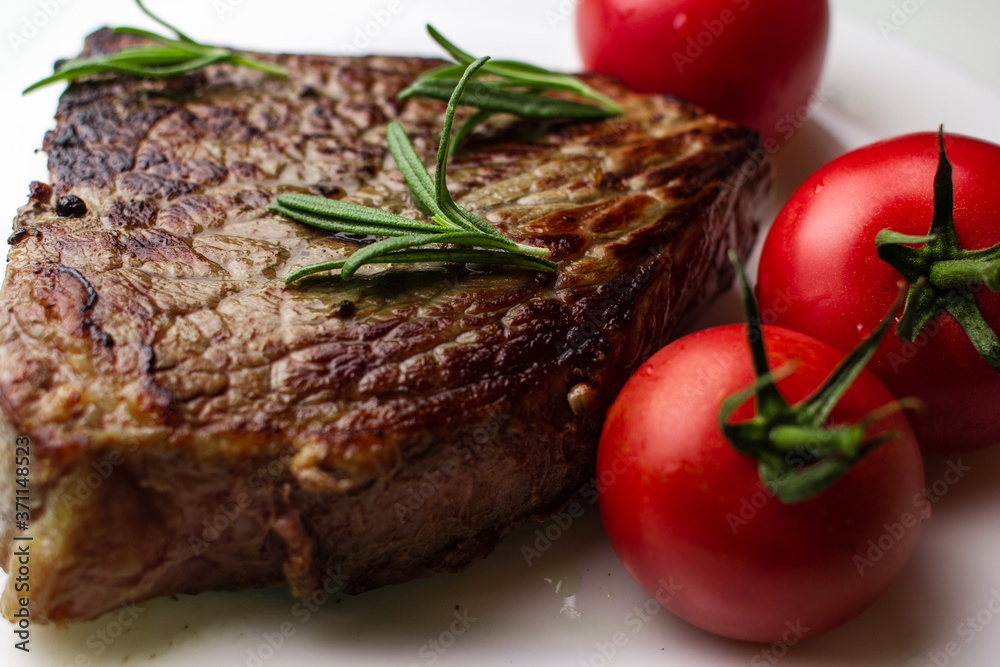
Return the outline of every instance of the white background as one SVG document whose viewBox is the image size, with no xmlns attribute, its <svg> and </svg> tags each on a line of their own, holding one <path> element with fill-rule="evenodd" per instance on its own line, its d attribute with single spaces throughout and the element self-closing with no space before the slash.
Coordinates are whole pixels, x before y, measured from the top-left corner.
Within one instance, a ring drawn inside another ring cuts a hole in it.
<svg viewBox="0 0 1000 667">
<path fill-rule="evenodd" d="M 850 17 L 862 24 L 878 27 L 881 20 L 890 22 L 897 9 L 910 18 L 899 30 L 888 33 L 891 37 L 935 54 L 943 60 L 969 72 L 996 91 L 1000 91 L 1000 43 L 997 37 L 997 30 L 1000 26 L 1000 3 L 991 0 L 832 0 L 831 5 L 838 15 Z"/>
<path fill-rule="evenodd" d="M 524 528 L 505 541 L 494 555 L 463 574 L 441 576 L 328 604 L 305 625 L 293 612 L 295 602 L 279 589 L 164 599 L 144 603 L 138 620 L 98 656 L 96 633 L 114 628 L 111 616 L 67 629 L 34 627 L 30 657 L 10 649 L 14 639 L 0 622 L 0 664 L 68 665 L 81 656 L 92 664 L 214 665 L 246 665 L 254 651 L 287 620 L 297 629 L 263 665 L 428 665 L 427 642 L 448 629 L 456 604 L 479 620 L 436 663 L 440 665 L 601 665 L 597 646 L 608 642 L 633 607 L 647 598 L 627 577 L 606 545 L 594 508 L 570 527 L 537 564 L 526 567 L 519 548 L 534 541 L 536 525 Z M 993 34 L 1000 23 L 1000 3 L 988 0 L 832 0 L 837 19 L 824 83 L 835 95 L 777 156 L 782 196 L 820 164 L 849 148 L 894 134 L 933 129 L 943 121 L 948 128 L 1000 142 L 1000 43 Z M 1000 586 L 999 451 L 962 456 L 969 470 L 936 505 L 911 566 L 881 601 L 845 628 L 785 649 L 782 667 L 854 665 L 924 667 L 952 641 L 960 642 L 960 654 L 947 662 L 962 667 L 996 666 L 1000 648 L 1000 617 L 966 642 L 958 626 L 985 607 Z M 34 155 L 57 107 L 58 86 L 21 98 L 19 90 L 50 72 L 53 60 L 76 53 L 85 34 L 102 25 L 154 26 L 126 0 L 4 0 L 0 24 L 0 105 L 3 115 L 0 209 L 10 216 L 25 200 L 29 180 L 46 180 L 44 155 Z M 568 0 L 510 0 L 504 3 L 451 0 L 399 0 L 400 11 L 366 48 L 372 52 L 436 54 L 433 44 L 422 36 L 422 24 L 429 20 L 472 52 L 516 57 L 570 70 L 578 67 Z M 203 41 L 264 50 L 340 53 L 387 0 L 148 0 L 155 10 Z M 607 664 L 672 666 L 769 664 L 759 646 L 710 637 L 663 613 L 653 616 Z M 709 311 L 700 324 L 732 318 L 731 297 Z M 942 480 L 949 462 L 929 461 L 928 484 Z M 40 26 L 15 49 L 8 35 L 24 33 L 25 21 Z M 36 18 L 44 5 L 59 8 L 42 24 Z M 884 35 L 887 24 L 900 29 Z"/>
</svg>

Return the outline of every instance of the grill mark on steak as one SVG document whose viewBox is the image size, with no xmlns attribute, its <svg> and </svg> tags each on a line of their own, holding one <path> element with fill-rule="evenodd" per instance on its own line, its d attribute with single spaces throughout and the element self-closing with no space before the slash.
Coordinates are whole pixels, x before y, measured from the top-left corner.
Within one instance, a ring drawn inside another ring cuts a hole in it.
<svg viewBox="0 0 1000 667">
<path fill-rule="evenodd" d="M 281 278 L 306 263 L 346 256 L 357 244 L 272 214 L 266 209 L 277 193 L 309 191 L 419 217 L 383 142 L 386 121 L 403 122 L 425 164 L 434 162 L 444 104 L 433 100 L 398 101 L 395 94 L 437 61 L 412 58 L 262 55 L 290 69 L 288 81 L 222 65 L 164 81 L 105 76 L 71 85 L 60 101 L 57 128 L 45 137 L 54 191 L 86 200 L 88 215 L 61 219 L 42 203 L 20 210 L 0 307 L 0 427 L 32 437 L 34 492 L 33 619 L 58 622 L 89 619 L 124 602 L 169 593 L 263 585 L 286 580 L 295 594 L 307 594 L 333 572 L 346 578 L 349 593 L 470 565 L 525 518 L 559 507 L 589 477 L 605 409 L 630 373 L 702 304 L 732 281 L 726 249 L 747 253 L 769 208 L 770 169 L 741 174 L 759 138 L 670 98 L 636 95 L 603 78 L 587 80 L 623 103 L 626 116 L 601 122 L 537 124 L 494 117 L 450 164 L 449 186 L 459 202 L 520 242 L 549 248 L 561 266 L 556 275 L 505 267 L 449 266 L 368 267 L 353 281 L 315 275 L 287 288 Z M 62 498 L 100 459 L 123 456 L 112 478 L 78 506 L 65 507 Z M 244 492 L 249 500 L 229 530 L 206 540 L 203 521 Z M 101 30 L 88 39 L 86 53 L 109 52 L 135 39 Z M 10 556 L 12 501 L 0 508 L 0 556 Z M 405 505 L 429 475 L 442 481 L 418 509 Z M 0 500 L 10 494 L 9 465 L 0 474 Z M 112 540 L 110 551 L 97 548 L 106 533 L 138 537 Z M 144 508 L 102 514 L 106 505 Z M 3 612 L 14 609 L 7 588 Z"/>
<path fill-rule="evenodd" d="M 107 221 L 110 226 L 116 228 L 131 228 L 135 227 L 146 228 L 151 228 L 156 221 L 159 211 L 158 207 L 150 202 L 133 200 L 128 202 L 120 201 L 113 202 L 107 211 Z"/>
<path fill-rule="evenodd" d="M 86 313 L 93 309 L 98 299 L 98 294 L 91 284 L 77 269 L 60 264 L 53 266 L 41 266 L 34 272 L 41 280 L 35 295 L 44 308 L 53 308 L 56 312 L 59 320 L 70 334 L 77 336 L 89 335 L 97 344 L 110 349 L 114 344 L 113 339 L 96 325 Z M 61 278 L 68 275 L 72 280 L 69 284 Z"/>
</svg>

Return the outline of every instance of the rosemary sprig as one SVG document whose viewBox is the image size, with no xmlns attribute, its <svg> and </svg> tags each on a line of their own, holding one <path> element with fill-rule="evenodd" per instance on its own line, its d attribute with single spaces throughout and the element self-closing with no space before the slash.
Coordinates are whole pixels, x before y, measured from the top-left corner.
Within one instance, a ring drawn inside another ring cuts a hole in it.
<svg viewBox="0 0 1000 667">
<path fill-rule="evenodd" d="M 597 119 L 620 115 L 624 112 L 619 104 L 571 75 L 554 72 L 525 62 L 506 60 L 493 60 L 482 67 L 481 74 L 492 75 L 497 78 L 470 83 L 461 103 L 478 108 L 479 112 L 470 117 L 458 130 L 452 145 L 453 152 L 475 128 L 485 122 L 495 113 L 504 112 L 535 120 L 584 119 Z M 427 97 L 440 100 L 449 100 L 460 76 L 474 60 L 473 56 L 463 51 L 448 40 L 431 25 L 427 25 L 428 34 L 457 62 L 438 67 L 423 74 L 399 94 L 400 100 L 412 97 Z M 564 91 L 595 102 L 598 106 L 548 97 L 538 94 L 543 91 Z"/>
<path fill-rule="evenodd" d="M 158 45 L 148 45 L 127 47 L 114 54 L 72 59 L 65 61 L 58 66 L 53 74 L 27 87 L 22 94 L 26 94 L 34 90 L 59 81 L 70 81 L 88 75 L 115 72 L 141 77 L 165 77 L 177 75 L 217 63 L 229 63 L 256 69 L 275 76 L 287 76 L 287 72 L 282 68 L 229 49 L 200 44 L 170 24 L 156 16 L 139 0 L 134 0 L 140 9 L 155 21 L 174 33 L 176 37 L 172 38 L 142 29 L 127 27 L 114 28 L 113 32 L 134 35 L 155 41 Z"/>
<path fill-rule="evenodd" d="M 549 255 L 548 249 L 517 243 L 505 236 L 489 224 L 454 201 L 447 189 L 446 174 L 448 156 L 451 151 L 453 122 L 456 108 L 472 77 L 490 58 L 484 57 L 470 63 L 454 87 L 447 106 L 438 153 L 434 180 L 430 176 L 401 125 L 394 121 L 387 127 L 387 142 L 390 152 L 408 184 L 419 209 L 431 218 L 430 222 L 418 221 L 379 209 L 313 195 L 291 194 L 279 195 L 270 208 L 297 221 L 334 232 L 345 232 L 388 237 L 359 249 L 347 258 L 302 267 L 290 273 L 284 281 L 288 284 L 312 274 L 339 269 L 342 278 L 349 279 L 362 265 L 382 263 L 442 262 L 508 265 L 543 271 L 554 271 L 558 264 L 545 258 Z M 452 246 L 426 248 L 430 244 Z"/>
<path fill-rule="evenodd" d="M 466 93 L 461 100 L 464 105 L 475 107 L 482 111 L 491 113 L 504 112 L 535 120 L 582 119 L 597 119 L 609 117 L 607 110 L 592 105 L 503 88 L 498 81 L 475 81 L 469 83 Z M 399 95 L 404 98 L 416 95 L 448 101 L 455 87 L 456 79 L 430 78 L 413 84 Z"/>
</svg>

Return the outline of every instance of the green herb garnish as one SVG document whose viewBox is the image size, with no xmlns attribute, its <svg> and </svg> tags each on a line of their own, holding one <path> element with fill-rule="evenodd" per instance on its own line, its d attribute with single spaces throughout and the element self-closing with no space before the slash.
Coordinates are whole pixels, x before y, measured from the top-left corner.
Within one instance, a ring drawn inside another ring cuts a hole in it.
<svg viewBox="0 0 1000 667">
<path fill-rule="evenodd" d="M 287 76 L 286 69 L 267 63 L 226 48 L 210 46 L 198 43 L 148 10 L 141 0 L 135 0 L 140 9 L 155 21 L 174 33 L 176 39 L 138 28 L 124 27 L 113 28 L 113 32 L 139 36 L 155 41 L 157 45 L 134 46 L 125 48 L 114 54 L 72 59 L 62 62 L 56 69 L 54 74 L 35 83 L 24 90 L 22 95 L 58 81 L 70 81 L 88 75 L 116 72 L 141 77 L 165 77 L 177 75 L 217 63 L 229 63 L 244 66 L 278 76 Z"/>
<path fill-rule="evenodd" d="M 417 207 L 431 217 L 431 222 L 414 220 L 379 209 L 313 195 L 289 194 L 279 195 L 270 209 L 304 223 L 334 232 L 344 232 L 389 237 L 356 250 L 350 257 L 299 268 L 285 278 L 286 285 L 314 273 L 340 269 L 342 278 L 348 279 L 364 264 L 398 262 L 445 262 L 512 265 L 542 271 L 555 271 L 557 264 L 547 259 L 548 249 L 515 243 L 488 223 L 455 202 L 447 191 L 446 176 L 447 161 L 452 142 L 451 133 L 456 107 L 472 77 L 490 58 L 484 57 L 470 63 L 454 87 L 448 102 L 438 153 L 434 181 L 429 175 L 401 125 L 394 120 L 387 128 L 387 141 L 390 152 L 408 184 Z M 430 244 L 444 244 L 455 247 L 422 247 Z"/>
<path fill-rule="evenodd" d="M 495 113 L 504 112 L 535 120 L 591 120 L 620 115 L 624 112 L 620 105 L 573 76 L 555 72 L 523 62 L 506 60 L 494 60 L 482 67 L 481 73 L 498 78 L 470 83 L 461 103 L 481 110 L 466 121 L 457 131 L 451 150 L 456 149 L 471 132 Z M 445 101 L 450 99 L 461 75 L 474 60 L 472 56 L 458 48 L 431 26 L 427 25 L 428 34 L 458 62 L 444 65 L 424 73 L 399 94 L 399 98 L 426 97 Z M 539 95 L 540 91 L 565 91 L 596 102 L 599 106 Z"/>
</svg>

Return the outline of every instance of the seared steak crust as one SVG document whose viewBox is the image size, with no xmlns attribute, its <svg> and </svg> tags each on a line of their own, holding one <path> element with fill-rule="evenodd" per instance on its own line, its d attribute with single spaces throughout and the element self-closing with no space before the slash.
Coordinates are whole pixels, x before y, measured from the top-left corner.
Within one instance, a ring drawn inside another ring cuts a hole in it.
<svg viewBox="0 0 1000 667">
<path fill-rule="evenodd" d="M 425 100 L 398 101 L 394 95 L 435 62 L 416 58 L 285 56 L 265 56 L 290 70 L 288 81 L 222 65 L 166 81 L 109 78 L 72 84 L 60 100 L 57 128 L 45 136 L 54 192 L 32 199 L 16 217 L 0 308 L 0 428 L 4 458 L 12 457 L 15 435 L 30 436 L 32 457 L 32 611 L 34 619 L 62 622 L 92 618 L 125 602 L 163 594 L 287 582 L 295 595 L 306 595 L 334 575 L 352 592 L 468 565 L 486 554 L 518 521 L 554 510 L 590 477 L 604 411 L 632 370 L 667 340 L 674 328 L 732 280 L 725 250 L 747 252 L 770 206 L 770 170 L 749 162 L 759 138 L 674 99 L 634 94 L 597 76 L 587 80 L 622 102 L 627 114 L 604 122 L 539 125 L 506 118 L 489 125 L 454 161 L 448 177 L 456 199 L 520 242 L 548 246 L 561 267 L 554 276 L 514 269 L 430 265 L 375 268 L 348 282 L 320 276 L 286 288 L 281 278 L 303 264 L 346 255 L 358 246 L 269 213 L 266 206 L 281 192 L 312 192 L 419 216 L 383 142 L 386 122 L 400 120 L 428 165 L 436 152 L 444 104 Z M 58 217 L 55 199 L 72 193 L 86 204 L 82 217 Z M 3 513 L 13 509 L 13 468 L 8 459 L 0 472 Z M 91 51 L 112 51 L 126 39 L 102 30 L 87 41 Z M 8 567 L 14 516 L 3 514 L 0 541 Z M 5 615 L 16 610 L 11 582 L 2 600 Z"/>
</svg>

